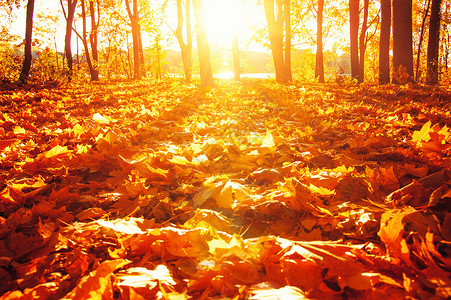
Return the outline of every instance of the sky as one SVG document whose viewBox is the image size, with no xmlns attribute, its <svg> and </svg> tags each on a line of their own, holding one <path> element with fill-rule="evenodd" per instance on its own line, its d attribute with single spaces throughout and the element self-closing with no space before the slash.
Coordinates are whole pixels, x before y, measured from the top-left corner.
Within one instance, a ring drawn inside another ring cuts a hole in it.
<svg viewBox="0 0 451 300">
<path fill-rule="evenodd" d="M 11 33 L 23 37 L 25 36 L 26 11 L 26 3 L 23 3 L 21 7 L 15 11 L 15 18 L 11 25 Z M 53 11 L 61 11 L 60 1 L 56 0 L 47 0 L 43 1 L 36 1 L 35 3 L 34 16 L 34 20 L 36 20 L 36 17 L 39 12 L 45 12 L 46 10 Z M 60 22 L 60 24 L 54 24 L 57 28 L 58 34 L 60 39 L 64 42 L 65 26 L 64 22 Z M 60 19 L 65 19 L 61 12 Z"/>
</svg>

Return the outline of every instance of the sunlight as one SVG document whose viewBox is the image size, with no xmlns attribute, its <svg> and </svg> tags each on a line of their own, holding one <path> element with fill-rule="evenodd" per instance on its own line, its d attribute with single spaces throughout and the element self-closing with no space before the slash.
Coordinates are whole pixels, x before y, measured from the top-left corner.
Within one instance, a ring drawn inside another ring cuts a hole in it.
<svg viewBox="0 0 451 300">
<path fill-rule="evenodd" d="M 238 0 L 225 1 L 221 0 L 208 0 L 204 2 L 204 20 L 208 36 L 210 42 L 228 46 L 231 45 L 234 32 L 243 28 L 248 24 L 243 16 L 242 1 Z"/>
</svg>

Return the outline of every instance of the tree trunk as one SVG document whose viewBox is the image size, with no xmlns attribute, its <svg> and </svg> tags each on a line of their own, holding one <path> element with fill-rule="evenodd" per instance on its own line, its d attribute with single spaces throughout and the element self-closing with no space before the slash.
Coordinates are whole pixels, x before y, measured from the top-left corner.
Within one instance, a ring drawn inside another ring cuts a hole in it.
<svg viewBox="0 0 451 300">
<path fill-rule="evenodd" d="M 133 50 L 134 79 L 142 78 L 143 72 L 143 54 L 142 47 L 141 34 L 139 22 L 139 18 L 138 5 L 137 0 L 133 0 L 133 7 L 131 10 L 130 4 L 130 0 L 126 0 L 125 3 L 127 12 L 129 16 L 132 30 Z"/>
<path fill-rule="evenodd" d="M 26 25 L 25 40 L 24 59 L 21 72 L 19 78 L 20 82 L 25 83 L 28 78 L 31 67 L 32 59 L 32 40 L 33 20 L 34 4 L 34 0 L 28 0 L 27 6 L 26 17 Z"/>
<path fill-rule="evenodd" d="M 352 79 L 360 82 L 360 78 L 359 73 L 360 69 L 359 64 L 358 41 L 359 23 L 359 0 L 349 0 L 349 6 L 350 28 L 350 43 L 351 75 Z"/>
<path fill-rule="evenodd" d="M 182 0 L 177 0 L 177 17 L 178 21 L 176 31 L 176 37 L 178 41 L 180 47 L 185 77 L 185 82 L 190 82 L 192 74 L 192 42 L 191 17 L 191 4 L 190 0 L 186 0 L 185 5 L 185 24 L 186 38 L 186 42 L 184 41 L 183 34 L 183 26 L 184 20 L 182 4 Z"/>
<path fill-rule="evenodd" d="M 442 0 L 432 0 L 431 15 L 430 19 L 429 34 L 428 48 L 427 57 L 427 84 L 438 84 L 439 80 L 439 71 L 438 60 L 439 52 L 440 30 L 440 11 Z"/>
<path fill-rule="evenodd" d="M 140 63 L 140 76 L 144 76 L 146 74 L 145 73 L 144 52 L 143 47 L 141 31 L 141 27 L 139 23 L 139 16 L 138 12 L 137 5 L 136 6 L 135 14 L 138 16 L 137 20 L 138 20 L 137 24 L 138 24 L 137 28 L 138 46 L 138 55 Z M 134 0 L 135 2 L 136 3 L 136 0 Z"/>
<path fill-rule="evenodd" d="M 203 16 L 203 0 L 193 0 L 193 4 L 195 17 L 195 23 L 197 38 L 197 46 L 198 50 L 200 71 L 201 83 L 202 87 L 214 86 L 214 81 L 211 67 L 209 47 L 206 30 L 204 25 Z"/>
<path fill-rule="evenodd" d="M 319 83 L 323 83 L 325 82 L 324 73 L 324 69 L 323 46 L 323 33 L 322 28 L 323 18 L 324 0 L 318 0 L 317 21 L 317 42 L 316 57 L 315 78 L 318 78 Z"/>
<path fill-rule="evenodd" d="M 161 47 L 160 42 L 162 38 L 161 37 L 158 33 L 155 38 L 155 42 L 156 58 L 156 64 L 157 62 L 155 77 L 157 80 L 161 80 L 162 76 L 161 73 Z"/>
<path fill-rule="evenodd" d="M 396 83 L 402 84 L 413 80 L 413 56 L 412 33 L 412 0 L 395 0 L 393 3 L 393 66 L 397 75 L 394 79 L 395 84 Z"/>
<path fill-rule="evenodd" d="M 284 8 L 285 42 L 285 67 L 287 74 L 286 73 L 287 79 L 287 81 L 292 81 L 291 59 L 291 40 L 292 36 L 291 21 L 291 0 L 284 0 Z"/>
<path fill-rule="evenodd" d="M 97 9 L 97 13 L 98 19 L 96 23 L 96 17 L 95 19 L 96 13 L 96 11 L 94 5 L 94 0 L 91 0 L 90 3 L 91 25 L 90 41 L 92 54 L 93 68 L 93 73 L 91 74 L 91 78 L 94 82 L 99 80 L 98 61 L 98 47 L 97 49 L 98 41 L 98 22 L 100 18 L 100 12 L 99 14 L 100 9 L 99 2 L 98 0 L 96 1 Z"/>
<path fill-rule="evenodd" d="M 276 77 L 276 81 L 284 83 L 288 82 L 291 80 L 289 67 L 287 66 L 284 58 L 283 39 L 284 16 L 283 9 L 284 4 L 283 0 L 264 0 L 265 15 L 266 17 L 271 47 L 274 63 Z M 277 17 L 276 19 L 275 11 L 277 11 Z"/>
<path fill-rule="evenodd" d="M 59 69 L 59 57 L 57 45 L 56 38 L 54 38 L 55 55 L 56 64 L 56 68 Z"/>
<path fill-rule="evenodd" d="M 131 77 L 132 71 L 132 67 L 130 51 L 130 45 L 129 36 L 128 32 L 126 36 L 127 44 L 127 55 L 128 69 L 127 76 L 129 80 Z"/>
<path fill-rule="evenodd" d="M 381 0 L 381 30 L 380 34 L 379 55 L 379 84 L 390 84 L 390 58 L 389 54 L 390 48 L 390 39 L 391 17 L 391 0 Z"/>
<path fill-rule="evenodd" d="M 423 41 L 425 25 L 429 12 L 431 0 L 428 0 L 427 3 L 427 7 L 423 15 L 422 19 L 422 23 L 420 33 L 418 49 L 417 54 L 416 64 L 415 77 L 414 81 L 417 83 L 420 77 L 419 68 L 420 64 L 421 50 Z"/>
<path fill-rule="evenodd" d="M 71 47 L 72 26 L 74 18 L 76 6 L 77 4 L 77 0 L 67 0 L 68 9 L 67 14 L 66 25 L 65 46 L 65 50 L 69 71 L 69 79 L 70 81 L 73 73 L 73 61 Z"/>
<path fill-rule="evenodd" d="M 94 81 L 94 72 L 95 72 L 91 59 L 88 45 L 87 34 L 86 17 L 85 0 L 81 0 L 82 18 L 82 27 L 83 25 L 82 32 L 82 38 L 81 38 L 84 48 L 85 55 L 88 66 L 88 67 L 90 74 L 91 80 Z"/>
<path fill-rule="evenodd" d="M 369 0 L 364 0 L 363 15 L 362 27 L 360 32 L 359 43 L 359 49 L 360 53 L 359 60 L 359 75 L 358 80 L 359 84 L 364 82 L 365 68 L 365 63 L 364 65 L 365 58 L 366 44 L 366 40 L 365 42 L 366 37 L 368 17 L 368 12 Z"/>
<path fill-rule="evenodd" d="M 239 48 L 238 35 L 236 32 L 233 37 L 232 44 L 232 52 L 233 64 L 234 76 L 234 80 L 239 81 L 240 79 L 240 61 Z"/>
</svg>

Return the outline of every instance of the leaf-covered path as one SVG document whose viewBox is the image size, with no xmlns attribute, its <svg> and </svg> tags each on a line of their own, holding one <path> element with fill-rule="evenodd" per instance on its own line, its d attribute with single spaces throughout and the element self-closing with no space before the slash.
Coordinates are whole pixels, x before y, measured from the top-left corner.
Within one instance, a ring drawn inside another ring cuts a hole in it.
<svg viewBox="0 0 451 300">
<path fill-rule="evenodd" d="M 199 91 L 196 86 L 173 81 L 158 83 L 148 81 L 77 86 L 50 89 L 2 91 L 0 98 L 0 293 L 0 299 L 87 299 L 97 295 L 117 299 L 276 299 L 311 299 L 378 298 L 388 294 L 393 298 L 446 298 L 451 296 L 451 236 L 450 91 L 403 86 L 374 87 L 370 86 L 302 85 L 284 86 L 261 80 L 238 83 L 220 82 L 212 91 Z"/>
</svg>

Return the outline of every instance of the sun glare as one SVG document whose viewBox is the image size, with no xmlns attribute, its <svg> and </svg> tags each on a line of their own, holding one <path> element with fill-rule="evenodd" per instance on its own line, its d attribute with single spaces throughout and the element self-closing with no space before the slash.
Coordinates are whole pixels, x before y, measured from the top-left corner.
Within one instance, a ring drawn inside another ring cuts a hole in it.
<svg viewBox="0 0 451 300">
<path fill-rule="evenodd" d="M 204 18 L 205 26 L 207 30 L 208 38 L 210 42 L 225 45 L 231 45 L 233 36 L 236 31 L 240 31 L 249 25 L 249 20 L 245 17 L 243 13 L 242 0 L 232 0 L 228 1 L 220 0 L 206 0 L 204 3 Z"/>
</svg>

